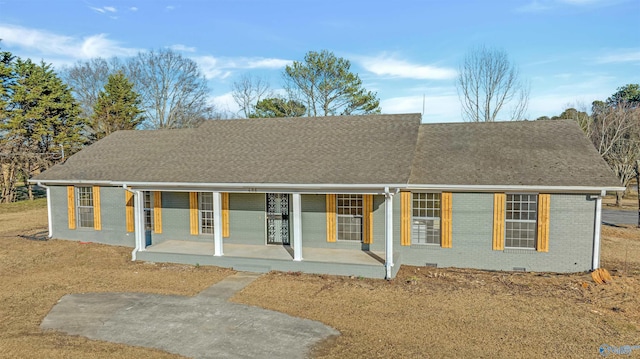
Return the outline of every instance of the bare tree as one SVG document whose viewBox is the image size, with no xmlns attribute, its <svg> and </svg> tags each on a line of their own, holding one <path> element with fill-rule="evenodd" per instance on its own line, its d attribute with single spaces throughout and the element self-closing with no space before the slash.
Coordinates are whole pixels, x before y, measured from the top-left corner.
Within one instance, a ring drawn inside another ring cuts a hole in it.
<svg viewBox="0 0 640 359">
<path fill-rule="evenodd" d="M 518 68 L 509 59 L 506 52 L 502 50 L 487 48 L 483 46 L 473 49 L 467 53 L 459 70 L 458 78 L 456 83 L 459 97 L 462 105 L 462 113 L 465 120 L 472 122 L 492 122 L 498 119 L 500 112 L 507 109 L 510 113 L 508 120 L 523 119 L 528 107 L 529 93 L 529 85 L 520 80 Z"/>
<path fill-rule="evenodd" d="M 232 87 L 232 95 L 234 100 L 240 108 L 239 113 L 246 118 L 250 117 L 254 111 L 257 103 L 264 97 L 271 97 L 270 85 L 262 78 L 245 74 L 238 80 L 233 82 Z"/>
<path fill-rule="evenodd" d="M 87 119 L 91 117 L 100 92 L 104 89 L 110 75 L 122 69 L 122 62 L 117 58 L 113 58 L 109 60 L 102 58 L 94 58 L 83 62 L 79 61 L 72 66 L 63 68 L 61 72 L 62 79 L 70 86 L 77 101 L 79 102 L 81 110 L 80 116 Z"/>
<path fill-rule="evenodd" d="M 189 127 L 195 126 L 202 121 L 211 118 L 215 108 L 209 101 L 209 91 L 206 78 L 200 71 L 196 62 L 170 49 L 161 49 L 156 51 L 142 52 L 127 62 L 126 73 L 136 86 L 136 90 L 141 96 L 146 119 L 145 124 L 147 128 L 159 129 Z"/>
<path fill-rule="evenodd" d="M 593 121 L 590 127 L 591 133 L 587 133 L 598 151 L 613 170 L 621 181 L 623 186 L 627 187 L 635 175 L 637 162 L 640 158 L 640 108 L 628 102 L 621 102 L 614 106 L 605 106 L 601 101 L 595 101 L 593 107 Z M 624 192 L 616 192 L 616 205 L 620 205 Z"/>
</svg>

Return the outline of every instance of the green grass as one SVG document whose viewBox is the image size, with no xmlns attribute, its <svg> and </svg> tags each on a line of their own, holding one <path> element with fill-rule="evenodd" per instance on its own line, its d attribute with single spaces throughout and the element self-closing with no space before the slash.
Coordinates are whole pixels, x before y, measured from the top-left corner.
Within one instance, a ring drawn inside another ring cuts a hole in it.
<svg viewBox="0 0 640 359">
<path fill-rule="evenodd" d="M 32 201 L 28 200 L 24 200 L 12 203 L 6 203 L 0 204 L 0 214 L 21 212 L 36 209 L 46 208 L 47 204 L 46 198 L 39 198 Z"/>
</svg>

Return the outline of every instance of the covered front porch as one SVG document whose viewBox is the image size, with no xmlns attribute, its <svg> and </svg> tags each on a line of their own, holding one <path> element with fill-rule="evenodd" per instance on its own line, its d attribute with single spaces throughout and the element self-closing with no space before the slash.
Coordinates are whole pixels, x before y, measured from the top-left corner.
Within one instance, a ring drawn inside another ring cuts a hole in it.
<svg viewBox="0 0 640 359">
<path fill-rule="evenodd" d="M 214 243 L 210 242 L 187 241 L 181 240 L 168 240 L 148 247 L 143 251 L 139 251 L 136 256 L 141 260 L 163 262 L 171 262 L 197 265 L 211 265 L 255 272 L 268 272 L 272 270 L 365 277 L 382 279 L 386 277 L 386 271 L 384 263 L 385 253 L 381 252 L 345 249 L 303 247 L 302 252 L 303 261 L 294 261 L 294 249 L 287 245 L 254 245 L 223 243 L 224 256 L 214 256 Z M 394 273 L 400 267 L 396 265 Z"/>
</svg>

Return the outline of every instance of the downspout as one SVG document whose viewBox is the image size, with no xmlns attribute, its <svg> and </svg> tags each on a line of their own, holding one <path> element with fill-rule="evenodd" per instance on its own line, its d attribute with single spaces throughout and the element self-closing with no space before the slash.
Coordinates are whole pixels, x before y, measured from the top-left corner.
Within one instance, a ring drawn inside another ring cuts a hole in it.
<svg viewBox="0 0 640 359">
<path fill-rule="evenodd" d="M 126 184 L 123 184 L 122 186 L 124 190 L 129 192 L 133 194 L 134 196 L 134 248 L 131 254 L 132 258 L 132 261 L 136 261 L 137 256 L 137 252 L 141 250 L 141 248 L 140 244 L 138 240 L 138 229 L 139 231 L 138 221 L 137 216 L 138 218 L 136 204 L 137 204 L 136 200 L 138 195 L 138 191 L 134 191 L 128 188 Z"/>
<path fill-rule="evenodd" d="M 398 189 L 394 192 L 389 192 L 389 187 L 385 187 L 384 191 L 385 199 L 385 261 L 386 279 L 392 279 L 392 267 L 394 266 L 393 259 L 393 196 L 400 190 Z"/>
<path fill-rule="evenodd" d="M 53 237 L 53 228 L 52 215 L 51 200 L 50 187 L 43 184 L 41 183 L 43 182 L 38 181 L 37 184 L 38 186 L 46 189 L 47 206 L 48 216 L 48 237 L 49 239 Z"/>
<path fill-rule="evenodd" d="M 602 190 L 599 196 L 596 197 L 596 207 L 594 233 L 593 253 L 592 266 L 592 270 L 598 269 L 600 266 L 600 253 L 601 231 L 601 225 L 602 199 L 606 194 L 606 190 Z"/>
</svg>

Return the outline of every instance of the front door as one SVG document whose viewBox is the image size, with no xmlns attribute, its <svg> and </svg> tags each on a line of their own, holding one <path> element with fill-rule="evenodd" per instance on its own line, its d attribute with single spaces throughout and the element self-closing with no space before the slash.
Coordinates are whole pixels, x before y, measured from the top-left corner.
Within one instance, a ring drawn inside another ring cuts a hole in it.
<svg viewBox="0 0 640 359">
<path fill-rule="evenodd" d="M 270 193 L 266 193 L 266 216 L 267 244 L 289 244 L 289 194 Z"/>
</svg>

